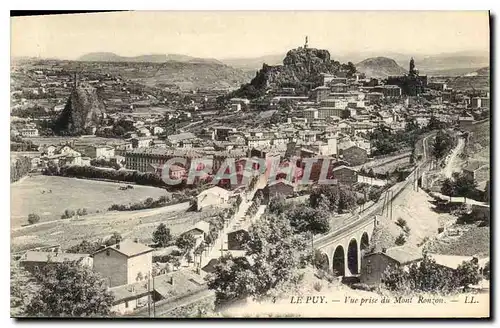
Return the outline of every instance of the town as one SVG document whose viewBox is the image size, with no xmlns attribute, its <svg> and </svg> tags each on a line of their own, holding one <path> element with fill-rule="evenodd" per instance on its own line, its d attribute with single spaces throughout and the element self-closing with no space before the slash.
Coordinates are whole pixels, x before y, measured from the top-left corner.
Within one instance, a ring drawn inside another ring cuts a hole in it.
<svg viewBox="0 0 500 328">
<path fill-rule="evenodd" d="M 425 75 L 418 69 L 419 59 L 409 56 L 401 74 L 381 76 L 364 65 L 337 62 L 328 51 L 312 47 L 308 36 L 303 43 L 287 52 L 280 65 L 263 64 L 259 70 L 250 72 L 215 63 L 111 61 L 22 58 L 11 62 L 11 316 L 218 317 L 240 300 L 289 297 L 295 289 L 305 290 L 316 300 L 331 287 L 356 291 L 372 303 L 380 286 L 393 293 L 410 287 L 417 292 L 459 293 L 463 290 L 489 294 L 490 196 L 490 111 L 489 68 L 472 68 L 468 75 Z M 189 78 L 189 87 L 170 79 L 169 64 L 184 72 L 216 65 L 224 76 L 215 84 L 207 74 Z M 49 296 L 55 293 L 61 298 L 74 297 L 70 306 Z M 68 278 L 57 278 L 68 275 L 83 279 L 75 288 Z M 426 274 L 437 276 L 436 281 L 428 283 Z M 84 288 L 85 296 L 76 296 L 77 288 Z M 288 288 L 288 294 L 278 294 L 279 288 Z"/>
</svg>

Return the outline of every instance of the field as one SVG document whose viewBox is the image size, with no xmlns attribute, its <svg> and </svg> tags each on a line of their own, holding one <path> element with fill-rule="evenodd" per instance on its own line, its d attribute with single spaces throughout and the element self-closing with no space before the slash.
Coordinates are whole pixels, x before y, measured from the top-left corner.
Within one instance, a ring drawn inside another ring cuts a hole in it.
<svg viewBox="0 0 500 328">
<path fill-rule="evenodd" d="M 160 223 L 164 223 L 171 231 L 172 235 L 177 235 L 188 230 L 199 221 L 215 215 L 215 210 L 211 212 L 192 212 L 186 213 L 190 203 L 182 203 L 160 208 L 134 211 L 97 213 L 73 219 L 60 220 L 12 229 L 11 234 L 11 251 L 16 252 L 40 246 L 59 245 L 64 249 L 72 245 L 80 243 L 84 239 L 92 241 L 111 236 L 114 231 L 121 234 L 123 238 L 132 240 L 137 238 L 142 243 L 150 243 L 153 232 Z"/>
<path fill-rule="evenodd" d="M 55 137 L 32 137 L 26 139 L 32 141 L 36 145 L 51 145 L 49 144 L 58 145 L 61 143 L 66 143 L 74 141 L 81 143 L 96 144 L 101 144 L 119 142 L 123 142 L 123 139 L 106 138 L 94 136 L 67 137 L 53 136 Z"/>
<path fill-rule="evenodd" d="M 25 178 L 11 185 L 11 228 L 19 227 L 27 223 L 27 218 L 30 213 L 37 213 L 41 218 L 41 222 L 54 220 L 58 220 L 66 209 L 75 211 L 80 208 L 86 208 L 90 214 L 105 211 L 113 204 L 127 204 L 142 201 L 149 197 L 156 199 L 167 193 L 164 189 L 135 185 L 133 189 L 123 190 L 117 190 L 121 184 L 116 183 L 39 175 Z"/>
</svg>

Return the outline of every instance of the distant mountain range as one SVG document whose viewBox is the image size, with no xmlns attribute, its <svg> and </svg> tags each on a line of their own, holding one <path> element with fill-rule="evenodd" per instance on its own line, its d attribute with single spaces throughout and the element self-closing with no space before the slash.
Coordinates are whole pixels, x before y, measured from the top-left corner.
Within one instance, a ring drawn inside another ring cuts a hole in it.
<svg viewBox="0 0 500 328">
<path fill-rule="evenodd" d="M 93 52 L 80 56 L 76 61 L 103 62 L 141 62 L 160 63 L 173 61 L 177 62 L 190 63 L 213 63 L 223 65 L 223 63 L 215 59 L 209 58 L 199 58 L 186 55 L 178 54 L 154 54 L 144 55 L 129 57 L 121 56 L 111 52 Z"/>
<path fill-rule="evenodd" d="M 249 70 L 254 71 L 261 69 L 264 63 L 272 66 L 276 65 L 280 65 L 283 63 L 283 59 L 286 57 L 286 53 L 282 54 L 267 55 L 258 57 L 250 58 L 231 58 L 221 59 L 221 63 L 222 62 L 227 65 L 244 70 L 249 71 Z"/>
<path fill-rule="evenodd" d="M 354 65 L 359 72 L 365 73 L 367 77 L 384 78 L 391 76 L 403 75 L 408 72 L 404 68 L 398 65 L 395 60 L 389 58 L 383 57 L 375 57 L 366 59 Z"/>
<path fill-rule="evenodd" d="M 433 54 L 418 54 L 389 52 L 357 52 L 337 54 L 331 51 L 331 59 L 344 63 L 351 62 L 356 63 L 360 63 L 366 59 L 381 57 L 389 58 L 394 60 L 396 64 L 408 71 L 409 60 L 413 57 L 417 68 L 421 74 L 434 75 L 461 75 L 474 69 L 478 69 L 489 65 L 489 53 L 480 51 L 464 51 Z M 270 65 L 280 65 L 285 57 L 286 53 L 281 54 L 269 55 L 259 57 L 247 58 L 233 58 L 221 59 L 220 61 L 228 65 L 245 70 L 257 70 L 261 68 L 263 63 Z"/>
</svg>

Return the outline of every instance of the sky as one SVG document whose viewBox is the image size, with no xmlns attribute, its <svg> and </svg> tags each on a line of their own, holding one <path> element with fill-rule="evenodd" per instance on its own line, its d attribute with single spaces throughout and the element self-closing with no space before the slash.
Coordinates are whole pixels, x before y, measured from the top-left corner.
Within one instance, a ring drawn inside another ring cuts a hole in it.
<svg viewBox="0 0 500 328">
<path fill-rule="evenodd" d="M 75 59 L 88 52 L 113 52 L 122 56 L 133 56 L 145 54 L 183 54 L 198 57 L 215 58 L 255 57 L 273 54 L 280 54 L 304 44 L 305 35 L 309 36 L 309 47 L 328 49 L 331 53 L 340 54 L 355 52 L 393 52 L 419 54 L 432 54 L 468 50 L 489 51 L 489 19 L 487 11 L 286 11 L 204 11 L 147 11 L 139 12 L 126 12 L 36 16 L 11 18 L 11 56 L 39 56 L 45 58 Z"/>
</svg>

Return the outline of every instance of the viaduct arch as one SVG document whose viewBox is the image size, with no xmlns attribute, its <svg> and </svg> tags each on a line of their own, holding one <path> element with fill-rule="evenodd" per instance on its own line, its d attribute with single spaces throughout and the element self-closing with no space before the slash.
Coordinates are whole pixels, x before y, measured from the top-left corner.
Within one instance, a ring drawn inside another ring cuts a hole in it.
<svg viewBox="0 0 500 328">
<path fill-rule="evenodd" d="M 361 262 L 364 254 L 370 245 L 371 238 L 373 234 L 377 222 L 376 218 L 358 224 L 350 229 L 329 235 L 323 237 L 316 242 L 315 248 L 321 250 L 322 262 L 324 268 L 328 265 L 328 271 L 332 272 L 336 275 L 349 277 L 360 274 L 361 266 Z"/>
</svg>

